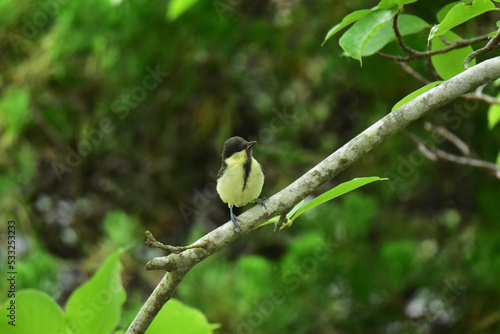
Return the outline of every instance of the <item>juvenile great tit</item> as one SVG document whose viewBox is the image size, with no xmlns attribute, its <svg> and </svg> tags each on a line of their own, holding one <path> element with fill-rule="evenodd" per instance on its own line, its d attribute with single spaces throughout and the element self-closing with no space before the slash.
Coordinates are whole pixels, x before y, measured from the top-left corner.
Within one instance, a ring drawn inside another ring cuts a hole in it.
<svg viewBox="0 0 500 334">
<path fill-rule="evenodd" d="M 264 179 L 264 170 L 260 164 L 252 156 L 252 149 L 257 141 L 247 141 L 241 137 L 234 136 L 225 141 L 222 156 L 222 164 L 217 176 L 217 191 L 222 201 L 228 204 L 230 211 L 230 217 L 236 228 L 240 229 L 236 217 L 233 212 L 233 206 L 241 207 L 250 202 L 257 200 L 262 204 L 262 200 L 258 199 L 263 187 Z"/>
</svg>

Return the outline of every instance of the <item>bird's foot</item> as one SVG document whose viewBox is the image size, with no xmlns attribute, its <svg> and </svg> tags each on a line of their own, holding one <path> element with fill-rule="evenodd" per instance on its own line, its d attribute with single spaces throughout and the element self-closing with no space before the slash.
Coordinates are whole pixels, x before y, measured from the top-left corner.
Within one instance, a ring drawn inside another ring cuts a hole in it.
<svg viewBox="0 0 500 334">
<path fill-rule="evenodd" d="M 266 208 L 265 201 L 268 199 L 265 197 L 263 197 L 261 198 L 254 199 L 256 200 L 254 201 L 261 205 L 264 206 L 264 207 L 267 211 L 267 206 Z"/>
<path fill-rule="evenodd" d="M 231 220 L 233 223 L 235 227 L 236 228 L 240 230 L 241 230 L 241 229 L 238 223 L 238 220 L 234 214 L 232 209 L 234 208 L 232 207 L 230 207 L 230 216 Z"/>
</svg>

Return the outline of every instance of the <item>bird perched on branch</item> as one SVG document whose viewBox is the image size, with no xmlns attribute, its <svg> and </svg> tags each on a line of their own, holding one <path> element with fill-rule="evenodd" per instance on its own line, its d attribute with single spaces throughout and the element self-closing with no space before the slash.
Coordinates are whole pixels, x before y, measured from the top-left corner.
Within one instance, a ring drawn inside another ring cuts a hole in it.
<svg viewBox="0 0 500 334">
<path fill-rule="evenodd" d="M 233 212 L 233 206 L 241 207 L 252 201 L 257 201 L 262 204 L 262 200 L 258 198 L 262 190 L 264 179 L 264 171 L 261 165 L 252 156 L 252 149 L 257 141 L 247 141 L 241 137 L 236 136 L 228 139 L 224 144 L 222 155 L 222 164 L 217 176 L 217 191 L 222 201 L 228 204 L 230 211 L 230 217 L 236 228 L 240 228 L 238 224 L 237 219 Z"/>
</svg>

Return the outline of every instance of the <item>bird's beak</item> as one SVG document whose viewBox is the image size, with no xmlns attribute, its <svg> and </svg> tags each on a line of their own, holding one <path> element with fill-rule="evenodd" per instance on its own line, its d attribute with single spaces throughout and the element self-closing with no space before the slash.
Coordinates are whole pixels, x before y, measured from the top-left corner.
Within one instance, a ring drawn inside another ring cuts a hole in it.
<svg viewBox="0 0 500 334">
<path fill-rule="evenodd" d="M 247 143 L 247 146 L 245 150 L 246 151 L 252 148 L 257 142 L 255 141 L 251 141 Z"/>
</svg>

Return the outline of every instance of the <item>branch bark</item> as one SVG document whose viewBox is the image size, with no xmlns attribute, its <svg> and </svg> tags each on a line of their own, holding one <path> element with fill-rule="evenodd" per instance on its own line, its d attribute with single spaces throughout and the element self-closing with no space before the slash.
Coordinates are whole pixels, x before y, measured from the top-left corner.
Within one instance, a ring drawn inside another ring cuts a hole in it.
<svg viewBox="0 0 500 334">
<path fill-rule="evenodd" d="M 443 160 L 458 164 L 485 169 L 498 179 L 500 179 L 500 167 L 494 163 L 489 162 L 472 157 L 472 153 L 465 143 L 464 143 L 457 137 L 441 127 L 435 127 L 439 129 L 440 135 L 444 135 L 446 139 L 456 146 L 466 156 L 460 156 L 446 152 L 433 146 L 429 145 L 419 137 L 405 130 L 402 130 L 408 138 L 417 144 L 418 149 L 422 154 L 425 157 L 432 161 Z"/>
<path fill-rule="evenodd" d="M 409 62 L 417 59 L 430 57 L 434 55 L 445 53 L 450 51 L 468 46 L 488 39 L 488 35 L 484 35 L 473 38 L 455 41 L 451 43 L 445 47 L 441 49 L 436 50 L 420 51 L 413 50 L 407 47 L 402 50 L 410 54 L 407 56 L 398 56 L 384 53 L 377 51 L 376 54 L 385 58 L 391 59 L 400 62 Z M 481 52 L 486 52 L 485 50 Z"/>
<path fill-rule="evenodd" d="M 485 61 L 467 70 L 423 94 L 382 118 L 318 164 L 290 185 L 267 200 L 265 207 L 258 205 L 240 215 L 238 219 L 242 230 L 237 230 L 230 221 L 200 238 L 195 244 L 204 245 L 204 248 L 191 248 L 179 253 L 175 253 L 162 257 L 153 259 L 147 264 L 147 268 L 169 270 L 148 299 L 126 332 L 128 334 L 144 333 L 164 304 L 170 299 L 178 285 L 191 268 L 212 254 L 255 228 L 272 217 L 287 213 L 296 204 L 311 193 L 321 185 L 334 177 L 387 138 L 402 130 L 409 124 L 422 116 L 429 111 L 433 110 L 473 90 L 479 86 L 490 82 L 500 77 L 500 56 Z"/>
</svg>

